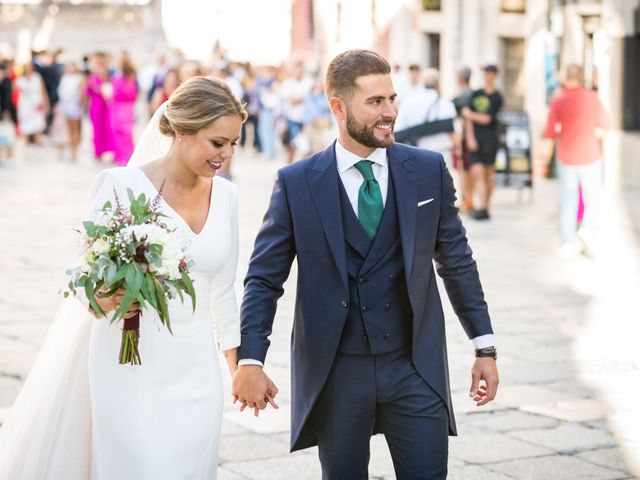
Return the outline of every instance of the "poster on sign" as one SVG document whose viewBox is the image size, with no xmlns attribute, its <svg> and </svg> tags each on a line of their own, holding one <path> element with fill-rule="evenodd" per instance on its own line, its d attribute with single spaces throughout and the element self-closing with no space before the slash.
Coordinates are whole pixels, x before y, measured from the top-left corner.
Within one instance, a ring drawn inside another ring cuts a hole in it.
<svg viewBox="0 0 640 480">
<path fill-rule="evenodd" d="M 506 110 L 497 115 L 501 127 L 500 144 L 496 159 L 495 168 L 496 172 L 495 181 L 498 186 L 522 188 L 532 186 L 531 138 L 529 126 L 529 119 L 527 113 L 522 111 Z"/>
</svg>

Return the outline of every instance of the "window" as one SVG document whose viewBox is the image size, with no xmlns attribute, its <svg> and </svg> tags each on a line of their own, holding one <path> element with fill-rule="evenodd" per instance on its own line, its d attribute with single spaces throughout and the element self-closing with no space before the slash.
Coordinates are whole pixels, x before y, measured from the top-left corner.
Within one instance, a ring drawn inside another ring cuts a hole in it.
<svg viewBox="0 0 640 480">
<path fill-rule="evenodd" d="M 501 10 L 506 13 L 525 13 L 526 7 L 526 0 L 501 0 Z"/>
<path fill-rule="evenodd" d="M 440 35 L 435 33 L 426 33 L 427 43 L 427 67 L 433 68 L 440 69 Z"/>
<path fill-rule="evenodd" d="M 525 43 L 523 38 L 502 38 L 501 42 L 502 46 L 502 63 L 503 67 L 502 82 L 504 90 L 505 107 L 511 109 L 522 110 L 524 106 L 524 72 L 523 68 Z"/>
<path fill-rule="evenodd" d="M 422 4 L 423 10 L 434 11 L 440 11 L 441 9 L 441 0 L 421 0 Z"/>
</svg>

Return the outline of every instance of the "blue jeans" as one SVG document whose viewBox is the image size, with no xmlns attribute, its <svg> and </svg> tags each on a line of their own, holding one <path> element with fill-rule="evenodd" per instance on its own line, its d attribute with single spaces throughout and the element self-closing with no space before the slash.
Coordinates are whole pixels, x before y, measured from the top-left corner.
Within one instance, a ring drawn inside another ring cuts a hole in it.
<svg viewBox="0 0 640 480">
<path fill-rule="evenodd" d="M 577 166 L 567 165 L 560 162 L 557 163 L 558 176 L 560 181 L 561 191 L 560 224 L 561 235 L 563 244 L 571 244 L 576 240 L 577 220 L 577 215 L 579 199 L 578 186 L 581 185 L 584 205 L 584 215 L 581 230 L 591 236 L 595 234 L 598 214 L 602 194 L 603 182 L 603 168 L 602 159 L 590 164 Z"/>
</svg>

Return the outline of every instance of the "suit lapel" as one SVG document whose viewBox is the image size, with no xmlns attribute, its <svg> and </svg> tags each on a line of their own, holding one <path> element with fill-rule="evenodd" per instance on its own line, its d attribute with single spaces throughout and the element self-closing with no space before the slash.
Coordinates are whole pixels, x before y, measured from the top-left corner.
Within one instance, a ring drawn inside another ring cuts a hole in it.
<svg viewBox="0 0 640 480">
<path fill-rule="evenodd" d="M 417 214 L 417 182 L 415 174 L 415 160 L 399 149 L 396 144 L 392 144 L 387 151 L 390 169 L 394 184 L 398 218 L 407 285 L 410 286 L 410 281 L 415 249 L 415 241 Z"/>
<path fill-rule="evenodd" d="M 335 145 L 331 145 L 319 156 L 314 164 L 307 171 L 307 175 L 310 191 L 329 247 L 345 287 L 348 288 L 346 261 L 345 241 L 340 200 L 340 183 L 335 153 Z"/>
</svg>

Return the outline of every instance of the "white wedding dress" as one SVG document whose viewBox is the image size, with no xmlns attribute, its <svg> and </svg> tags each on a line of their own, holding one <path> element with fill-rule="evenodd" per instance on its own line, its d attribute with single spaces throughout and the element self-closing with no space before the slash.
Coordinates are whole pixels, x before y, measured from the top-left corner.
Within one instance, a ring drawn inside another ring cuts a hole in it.
<svg viewBox="0 0 640 480">
<path fill-rule="evenodd" d="M 169 307 L 173 336 L 160 324 L 155 312 L 144 310 L 141 318 L 139 348 L 142 366 L 118 365 L 121 321 L 113 325 L 106 319 L 95 319 L 86 313 L 86 306 L 74 299 L 64 300 L 32 370 L 5 424 L 0 429 L 0 480 L 188 480 L 215 480 L 223 401 L 221 373 L 216 347 L 225 350 L 240 345 L 239 321 L 234 288 L 238 251 L 237 191 L 235 186 L 222 178 L 213 177 L 209 214 L 201 232 L 194 233 L 182 218 L 162 199 L 161 209 L 167 216 L 165 223 L 190 240 L 189 255 L 195 261 L 191 270 L 198 305 L 194 314 L 189 297 L 170 301 Z M 128 167 L 104 170 L 95 182 L 90 211 L 95 213 L 108 200 L 113 201 L 114 187 L 122 201 L 127 203 L 127 188 L 154 198 L 158 191 L 139 168 Z"/>
</svg>

